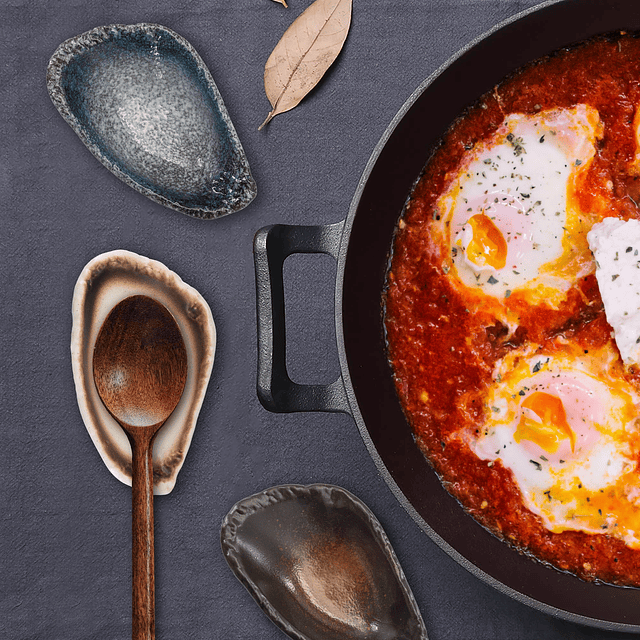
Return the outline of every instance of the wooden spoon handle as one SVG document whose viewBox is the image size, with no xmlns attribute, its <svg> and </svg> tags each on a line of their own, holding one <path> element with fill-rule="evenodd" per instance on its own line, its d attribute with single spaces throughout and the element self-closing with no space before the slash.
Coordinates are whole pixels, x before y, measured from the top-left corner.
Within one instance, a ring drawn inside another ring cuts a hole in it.
<svg viewBox="0 0 640 640">
<path fill-rule="evenodd" d="M 133 571 L 132 588 L 132 640 L 155 640 L 155 588 L 154 565 L 154 525 L 153 502 L 153 470 L 151 442 L 154 434 L 150 433 L 143 427 L 135 438 L 131 436 L 132 446 L 132 564 Z"/>
</svg>

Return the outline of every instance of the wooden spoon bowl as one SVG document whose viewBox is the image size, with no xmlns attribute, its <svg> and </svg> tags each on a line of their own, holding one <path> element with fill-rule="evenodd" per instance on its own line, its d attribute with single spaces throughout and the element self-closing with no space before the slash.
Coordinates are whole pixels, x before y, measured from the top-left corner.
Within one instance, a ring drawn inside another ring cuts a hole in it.
<svg viewBox="0 0 640 640">
<path fill-rule="evenodd" d="M 187 352 L 179 327 L 170 312 L 161 304 L 149 297 L 138 295 L 124 299 L 112 309 L 102 325 L 95 344 L 93 358 L 94 379 L 98 393 L 108 411 L 126 432 L 132 447 L 132 551 L 133 568 L 132 640 L 152 640 L 155 636 L 154 532 L 153 527 L 153 474 L 152 445 L 154 437 L 176 407 L 183 393 L 187 376 Z"/>
</svg>

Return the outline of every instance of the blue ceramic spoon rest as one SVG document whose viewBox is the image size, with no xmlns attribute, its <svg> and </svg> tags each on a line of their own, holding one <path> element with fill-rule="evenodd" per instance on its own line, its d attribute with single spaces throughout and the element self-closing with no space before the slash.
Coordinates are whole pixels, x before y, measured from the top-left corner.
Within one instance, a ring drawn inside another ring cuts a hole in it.
<svg viewBox="0 0 640 640">
<path fill-rule="evenodd" d="M 182 37 L 163 26 L 151 24 L 102 26 L 60 44 L 48 64 L 47 85 L 52 101 L 64 118 L 94 155 L 119 178 L 154 201 L 194 217 L 211 219 L 242 209 L 256 196 L 256 186 L 242 147 L 211 74 L 193 47 Z"/>
</svg>

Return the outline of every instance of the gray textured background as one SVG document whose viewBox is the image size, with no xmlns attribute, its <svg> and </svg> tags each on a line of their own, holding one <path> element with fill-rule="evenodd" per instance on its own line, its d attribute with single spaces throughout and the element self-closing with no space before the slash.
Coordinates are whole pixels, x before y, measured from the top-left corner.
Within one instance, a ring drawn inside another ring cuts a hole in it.
<svg viewBox="0 0 640 640">
<path fill-rule="evenodd" d="M 77 408 L 70 366 L 71 295 L 82 266 L 101 252 L 123 247 L 161 261 L 201 292 L 212 308 L 218 331 L 218 346 L 212 379 L 191 448 L 174 492 L 156 499 L 157 638 L 162 639 L 277 639 L 286 637 L 268 620 L 228 568 L 219 549 L 220 520 L 237 500 L 275 484 L 324 482 L 341 485 L 365 500 L 380 520 L 396 550 L 422 612 L 431 640 L 610 639 L 628 637 L 559 621 L 517 603 L 469 575 L 427 538 L 399 505 L 378 474 L 350 416 L 317 414 L 275 415 L 264 411 L 255 394 L 256 338 L 252 239 L 258 228 L 271 223 L 321 224 L 343 220 L 369 155 L 391 119 L 419 83 L 460 48 L 499 21 L 535 4 L 535 0 L 355 0 L 352 28 L 343 53 L 319 87 L 294 111 L 277 117 L 266 130 L 256 131 L 269 109 L 262 85 L 263 64 L 282 33 L 311 0 L 290 0 L 289 11 L 270 0 L 50 0 L 0 0 L 0 194 L 2 203 L 0 408 L 2 488 L 0 498 L 0 638 L 15 639 L 115 640 L 130 637 L 130 490 L 110 475 L 88 437 Z M 161 207 L 124 185 L 97 162 L 55 110 L 46 92 L 45 73 L 48 59 L 60 42 L 102 24 L 160 22 L 190 40 L 210 68 L 243 144 L 258 185 L 259 196 L 248 209 L 216 221 L 202 222 Z M 297 382 L 328 382 L 339 371 L 333 325 L 333 263 L 326 257 L 294 256 L 286 264 L 290 373 Z"/>
</svg>

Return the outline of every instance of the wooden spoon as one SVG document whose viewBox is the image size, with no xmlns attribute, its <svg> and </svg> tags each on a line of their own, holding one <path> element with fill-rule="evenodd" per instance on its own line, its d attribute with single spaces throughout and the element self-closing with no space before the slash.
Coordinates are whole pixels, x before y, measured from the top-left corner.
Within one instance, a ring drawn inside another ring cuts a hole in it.
<svg viewBox="0 0 640 640">
<path fill-rule="evenodd" d="M 173 411 L 181 398 L 187 377 L 187 353 L 181 333 L 172 315 L 163 305 L 148 297 L 139 295 L 126 298 L 113 308 L 104 322 L 97 337 L 93 357 L 94 378 L 98 392 L 106 408 L 128 435 L 132 449 L 132 549 L 133 571 L 132 606 L 132 640 L 153 640 L 155 636 L 155 609 L 152 442 L 157 432 Z"/>
</svg>

